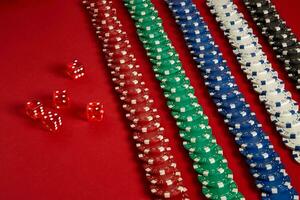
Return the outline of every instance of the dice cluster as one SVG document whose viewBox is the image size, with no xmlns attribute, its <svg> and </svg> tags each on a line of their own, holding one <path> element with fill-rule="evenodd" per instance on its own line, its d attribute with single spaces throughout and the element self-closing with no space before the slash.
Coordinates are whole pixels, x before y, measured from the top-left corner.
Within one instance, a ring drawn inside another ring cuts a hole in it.
<svg viewBox="0 0 300 200">
<path fill-rule="evenodd" d="M 278 155 L 273 148 L 268 138 L 262 129 L 254 113 L 250 109 L 249 105 L 245 101 L 243 96 L 239 91 L 239 89 L 218 47 L 215 43 L 209 31 L 207 26 L 192 0 L 185 0 L 179 2 L 175 0 L 166 0 L 167 3 L 184 35 L 185 40 L 195 61 L 200 72 L 204 77 L 206 85 L 213 100 L 217 106 L 220 113 L 224 116 L 225 120 L 229 127 L 230 133 L 233 135 L 241 153 L 247 162 L 258 187 L 262 193 L 269 192 L 278 193 L 282 196 L 282 192 L 279 188 L 283 188 L 288 192 L 290 188 L 290 179 L 287 175 Z"/>
<path fill-rule="evenodd" d="M 279 77 L 277 72 L 272 67 L 272 66 L 258 41 L 258 37 L 254 35 L 253 31 L 249 26 L 243 15 L 239 12 L 236 5 L 230 0 L 224 0 L 220 1 L 216 0 L 208 0 L 207 2 L 210 7 L 211 5 L 211 12 L 216 15 L 216 19 L 221 25 L 221 29 L 224 31 L 232 46 L 243 71 L 246 73 L 247 77 L 252 83 L 254 89 L 259 95 L 260 100 L 263 102 L 270 115 L 272 121 L 276 126 L 276 128 L 282 137 L 284 144 L 292 150 L 292 154 L 295 160 L 300 163 L 300 129 L 298 128 L 300 125 L 300 118 L 299 107 L 296 101 L 292 97 L 291 93 L 285 89 L 285 84 Z"/>
<path fill-rule="evenodd" d="M 102 45 L 102 49 L 106 59 L 108 68 L 112 76 L 112 80 L 115 86 L 115 90 L 118 94 L 123 104 L 124 109 L 131 128 L 134 132 L 133 137 L 136 146 L 138 150 L 138 158 L 142 161 L 151 192 L 158 199 L 189 199 L 186 187 L 184 186 L 180 171 L 178 169 L 172 153 L 168 138 L 164 135 L 164 129 L 160 122 L 160 117 L 157 110 L 153 104 L 153 100 L 145 83 L 134 55 L 126 33 L 122 30 L 122 26 L 116 16 L 116 11 L 112 7 L 112 1 L 92 1 L 84 0 L 83 5 L 87 10 L 98 39 Z"/>
<path fill-rule="evenodd" d="M 46 107 L 39 101 L 31 101 L 27 102 L 25 107 L 26 113 L 31 119 L 35 120 L 40 122 L 44 128 L 51 132 L 57 131 L 62 125 L 62 119 L 61 114 L 56 111 L 58 110 L 62 110 L 70 106 L 70 96 L 67 90 L 54 90 L 52 97 L 52 108 L 57 109 L 54 111 L 50 107 Z M 86 117 L 88 121 L 102 121 L 104 113 L 103 104 L 100 102 L 89 102 L 86 107 Z M 77 79 L 84 76 L 84 68 L 82 64 L 76 59 L 71 64 L 67 65 L 66 73 L 73 79 Z"/>
<path fill-rule="evenodd" d="M 172 45 L 163 28 L 161 18 L 157 15 L 159 14 L 150 0 L 124 0 L 125 5 L 128 9 L 135 23 L 139 37 L 143 44 L 152 63 L 153 70 L 159 82 L 167 101 L 167 104 L 170 109 L 173 116 L 180 131 L 180 135 L 183 141 L 183 145 L 192 161 L 194 169 L 197 174 L 199 182 L 202 184 L 202 192 L 208 199 L 244 199 L 243 195 L 239 192 L 236 184 L 233 179 L 233 175 L 227 164 L 227 160 L 224 158 L 222 149 L 217 143 L 212 133 L 211 127 L 209 126 L 208 119 L 199 103 L 189 79 L 185 73 L 178 55 L 175 49 Z"/>
<path fill-rule="evenodd" d="M 243 0 L 253 19 L 254 20 L 264 36 L 266 37 L 269 43 L 272 47 L 276 55 L 280 62 L 284 65 L 289 77 L 295 82 L 297 89 L 300 89 L 300 44 L 297 38 L 290 28 L 287 26 L 285 21 L 280 17 L 278 12 L 275 7 L 270 0 Z"/>
</svg>

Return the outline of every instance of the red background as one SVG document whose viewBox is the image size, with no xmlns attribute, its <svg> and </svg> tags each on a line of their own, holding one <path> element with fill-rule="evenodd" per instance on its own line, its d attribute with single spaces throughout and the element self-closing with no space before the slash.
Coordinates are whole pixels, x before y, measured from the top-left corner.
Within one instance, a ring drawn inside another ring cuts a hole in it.
<svg viewBox="0 0 300 200">
<path fill-rule="evenodd" d="M 0 95 L 0 199 L 6 200 L 29 199 L 51 200 L 137 199 L 150 199 L 143 172 L 136 156 L 135 148 L 118 99 L 113 90 L 109 75 L 87 18 L 78 0 L 46 0 L 42 1 L 30 0 L 1 0 L 0 5 L 0 58 L 1 62 Z M 166 31 L 178 51 L 187 73 L 190 78 L 200 102 L 209 118 L 214 133 L 226 156 L 240 190 L 248 200 L 259 199 L 259 194 L 240 154 L 222 119 L 204 87 L 203 80 L 199 74 L 184 43 L 182 35 L 176 25 L 165 3 L 161 0 L 153 0 L 163 20 Z M 134 25 L 121 1 L 115 0 L 114 4 L 125 29 L 128 33 L 148 85 L 159 109 L 167 134 L 171 139 L 171 143 L 175 156 L 192 199 L 204 199 L 200 192 L 201 188 L 192 169 L 192 165 L 182 145 L 173 119 L 168 112 L 163 95 L 155 78 L 148 59 L 135 33 Z M 300 165 L 295 163 L 290 156 L 290 152 L 282 143 L 264 108 L 240 69 L 229 45 L 207 8 L 204 0 L 197 0 L 197 5 L 208 24 L 216 41 L 224 55 L 241 90 L 280 155 L 296 189 L 300 192 Z M 69 89 L 73 103 L 70 109 L 61 113 L 63 117 L 63 127 L 59 133 L 49 134 L 24 115 L 24 103 L 31 99 L 39 99 L 49 106 L 53 89 Z M 300 2 L 296 0 L 273 0 L 281 15 L 298 36 L 300 36 L 299 13 Z M 83 116 L 85 104 L 94 100 L 103 101 L 105 106 L 105 117 L 102 123 L 87 123 Z M 67 78 L 63 72 L 64 66 L 74 58 L 78 58 L 86 65 L 87 75 L 82 79 L 74 81 Z M 268 45 L 263 42 L 265 50 L 281 78 L 285 80 L 286 88 L 290 91 L 299 103 L 299 95 L 277 62 Z M 236 1 L 249 20 L 249 18 L 240 1 Z"/>
</svg>

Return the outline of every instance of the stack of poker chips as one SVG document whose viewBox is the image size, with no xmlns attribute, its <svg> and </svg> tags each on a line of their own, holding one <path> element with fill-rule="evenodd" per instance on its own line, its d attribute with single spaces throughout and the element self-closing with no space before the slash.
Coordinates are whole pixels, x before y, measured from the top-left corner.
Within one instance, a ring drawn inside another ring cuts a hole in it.
<svg viewBox="0 0 300 200">
<path fill-rule="evenodd" d="M 252 30 L 243 16 L 238 10 L 236 5 L 230 0 L 208 0 L 207 3 L 211 8 L 211 12 L 216 15 L 216 19 L 221 25 L 221 29 L 224 30 L 225 34 L 228 38 L 233 48 L 239 62 L 249 81 L 251 81 L 256 92 L 258 92 L 260 100 L 264 103 L 271 116 L 271 120 L 275 123 L 276 127 L 282 138 L 286 146 L 292 149 L 292 153 L 295 160 L 300 163 L 300 115 L 298 110 L 299 108 L 298 104 L 292 98 L 291 93 L 286 90 L 283 81 L 278 77 L 278 73 L 273 69 L 265 54 L 262 50 L 261 46 L 258 42 L 258 38 L 254 35 Z"/>
<path fill-rule="evenodd" d="M 270 0 L 243 0 L 247 8 L 250 12 L 253 19 L 262 32 L 263 35 L 267 38 L 269 43 L 272 47 L 277 57 L 283 65 L 284 65 L 289 77 L 295 82 L 297 89 L 300 89 L 300 44 L 298 40 L 292 31 L 289 27 L 287 27 L 286 23 L 279 15 L 275 7 Z"/>
<path fill-rule="evenodd" d="M 227 161 L 223 156 L 221 147 L 217 144 L 209 126 L 207 116 L 204 115 L 201 107 L 198 103 L 198 101 L 194 94 L 194 90 L 187 77 L 181 63 L 175 50 L 163 29 L 161 20 L 158 16 L 157 12 L 150 0 L 126 0 L 124 1 L 136 25 L 138 34 L 142 42 L 153 65 L 153 69 L 167 100 L 167 104 L 170 109 L 172 114 L 175 119 L 180 130 L 180 137 L 184 140 L 183 145 L 188 150 L 190 158 L 194 161 L 194 168 L 198 175 L 198 180 L 203 184 L 202 191 L 205 196 L 210 199 L 245 199 L 239 192 L 233 178 L 231 170 L 228 168 Z"/>
<path fill-rule="evenodd" d="M 240 148 L 240 152 L 244 155 L 246 160 L 250 167 L 252 174 L 256 180 L 256 184 L 262 193 L 262 197 L 268 197 L 285 199 L 289 199 L 295 195 L 294 189 L 290 185 L 290 179 L 286 174 L 283 166 L 278 155 L 274 150 L 268 138 L 263 131 L 254 113 L 250 110 L 249 106 L 245 101 L 236 84 L 226 63 L 223 59 L 218 47 L 214 42 L 204 21 L 192 0 L 185 0 L 179 2 L 175 0 L 166 0 L 167 3 L 183 33 L 185 40 L 201 73 L 203 75 L 210 94 L 217 106 L 220 113 L 224 116 L 225 120 L 229 127 L 231 132 L 235 137 L 236 142 Z"/>
<path fill-rule="evenodd" d="M 120 22 L 116 17 L 116 11 L 111 6 L 111 1 L 103 1 L 96 3 L 96 1 L 90 1 L 84 0 L 83 3 L 88 12 L 100 43 L 102 43 L 103 50 L 115 87 L 115 89 L 123 103 L 123 107 L 126 113 L 126 116 L 130 123 L 130 126 L 134 132 L 134 138 L 136 146 L 139 152 L 138 156 L 142 162 L 150 188 L 151 192 L 155 195 L 155 199 L 172 199 L 185 200 L 189 199 L 186 187 L 184 186 L 180 171 L 178 169 L 174 160 L 169 143 L 169 139 L 164 135 L 164 129 L 160 123 L 160 117 L 156 109 L 153 105 L 153 101 L 149 94 L 149 90 L 146 86 L 138 65 L 134 56 L 126 34 L 122 29 Z"/>
</svg>

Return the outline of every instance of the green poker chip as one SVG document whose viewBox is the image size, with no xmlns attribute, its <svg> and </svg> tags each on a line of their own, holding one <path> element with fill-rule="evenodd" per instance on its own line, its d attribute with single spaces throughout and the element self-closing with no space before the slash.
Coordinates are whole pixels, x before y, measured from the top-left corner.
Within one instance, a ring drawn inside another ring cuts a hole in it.
<svg viewBox="0 0 300 200">
<path fill-rule="evenodd" d="M 190 152 L 190 155 L 192 159 L 196 162 L 200 162 L 199 159 L 203 159 L 200 161 L 205 161 L 206 163 L 210 163 L 208 159 L 209 159 L 211 154 L 219 151 L 217 148 L 218 145 L 217 144 L 214 140 L 209 141 L 211 142 L 205 143 L 201 143 L 201 141 L 198 143 L 192 143 L 190 142 L 184 143 L 184 148 Z M 199 155 L 197 154 L 205 155 L 203 154 L 208 155 L 204 157 L 206 158 L 199 158 Z M 211 157 L 213 157 L 212 155 Z"/>
<path fill-rule="evenodd" d="M 224 176 L 220 176 L 218 177 L 214 176 L 215 179 L 211 179 L 210 177 L 198 175 L 198 180 L 205 186 L 213 188 L 225 187 L 229 188 L 228 187 L 232 185 L 236 187 L 232 178 Z"/>
<path fill-rule="evenodd" d="M 180 130 L 179 135 L 180 133 L 180 137 L 189 142 L 194 143 L 200 142 L 204 140 L 210 140 L 210 141 L 214 140 L 213 136 L 211 132 L 211 128 L 210 127 L 206 127 L 208 128 L 205 128 L 200 131 L 187 132 Z"/>
<path fill-rule="evenodd" d="M 152 40 L 146 40 L 142 38 L 141 39 L 142 43 L 143 41 L 144 46 L 151 48 L 155 48 L 157 46 L 161 45 L 170 44 L 170 43 L 167 37 L 165 36 L 163 36 L 163 37 L 151 39 Z M 157 30 L 152 30 L 155 31 Z"/>
<path fill-rule="evenodd" d="M 161 87 L 164 91 L 165 92 L 172 93 L 176 93 L 180 91 L 181 90 L 185 89 L 189 89 L 194 91 L 193 87 L 185 82 L 189 82 L 187 80 L 183 80 L 180 82 L 184 82 L 182 84 L 177 86 L 176 84 L 175 86 L 169 83 L 170 82 L 162 83 L 161 82 Z"/>
<path fill-rule="evenodd" d="M 173 93 L 171 92 L 164 92 L 164 96 L 168 99 L 172 101 L 174 101 L 179 102 L 184 101 L 188 98 L 196 98 L 194 94 L 194 90 L 189 88 L 185 89 L 184 87 L 182 90 L 176 90 L 178 91 Z"/>
<path fill-rule="evenodd" d="M 187 112 L 180 112 L 172 111 L 172 113 L 173 117 L 179 121 L 189 121 L 197 119 L 197 116 L 203 116 L 203 111 L 201 107 L 197 107 L 199 108 L 195 108 Z"/>
<path fill-rule="evenodd" d="M 154 68 L 153 67 L 154 72 L 155 72 L 161 75 L 166 76 L 172 75 L 181 71 L 182 71 L 182 70 L 181 66 L 175 66 L 165 69 L 160 67 Z"/>
<path fill-rule="evenodd" d="M 229 187 L 209 188 L 211 187 L 204 186 L 202 187 L 202 191 L 205 196 L 209 199 L 234 199 L 236 196 L 238 192 L 237 188 L 231 185 Z"/>
<path fill-rule="evenodd" d="M 232 177 L 232 173 L 230 169 L 227 167 L 227 163 L 223 156 L 219 155 L 221 154 L 214 155 L 211 153 L 212 154 L 208 154 L 204 157 L 208 157 L 206 163 L 203 163 L 197 162 L 193 164 L 193 167 L 197 173 L 204 176 L 208 176 L 212 178 L 215 176 L 217 176 L 215 178 L 223 176 L 231 178 Z M 196 155 L 192 155 L 195 157 L 196 157 Z"/>
<path fill-rule="evenodd" d="M 208 126 L 208 121 L 206 116 L 204 117 L 205 116 L 201 117 L 203 116 L 200 117 L 194 121 L 188 122 L 181 122 L 177 121 L 177 123 L 176 123 L 178 127 L 182 130 L 188 131 L 189 132 L 193 130 L 197 130 L 201 129 L 206 126 Z M 195 98 L 196 100 L 194 101 L 197 101 L 197 99 Z"/>
<path fill-rule="evenodd" d="M 159 74 L 156 75 L 156 77 L 161 83 L 162 88 L 166 88 L 166 90 L 168 90 L 175 87 L 179 87 L 185 84 L 186 84 L 192 87 L 190 84 L 190 82 L 189 78 L 188 78 L 183 70 L 181 70 L 176 73 L 172 74 L 168 76 L 164 76 Z M 160 66 L 159 68 L 161 68 Z"/>
</svg>

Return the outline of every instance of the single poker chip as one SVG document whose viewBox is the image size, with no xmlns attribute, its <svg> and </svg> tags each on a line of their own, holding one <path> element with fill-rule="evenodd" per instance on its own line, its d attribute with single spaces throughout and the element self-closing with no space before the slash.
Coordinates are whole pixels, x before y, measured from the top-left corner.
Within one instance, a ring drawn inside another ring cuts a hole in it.
<svg viewBox="0 0 300 200">
<path fill-rule="evenodd" d="M 154 185 L 158 185 L 162 187 L 169 187 L 173 185 L 177 185 L 177 184 L 182 182 L 183 180 L 179 171 L 175 171 L 172 173 L 162 175 L 152 174 L 147 173 L 146 176 L 146 177 L 151 184 Z"/>
<path fill-rule="evenodd" d="M 129 104 L 139 104 L 143 102 L 148 101 L 150 97 L 148 96 L 150 95 L 138 95 L 134 97 L 122 96 L 120 96 L 120 99 L 126 103 Z"/>
<path fill-rule="evenodd" d="M 139 113 L 148 112 L 152 108 L 154 100 L 150 99 L 149 100 L 142 102 L 138 104 L 126 103 L 122 105 L 124 106 L 122 106 L 127 112 L 135 114 L 135 113 Z"/>
<path fill-rule="evenodd" d="M 149 131 L 145 133 L 141 132 L 134 132 L 133 137 L 133 139 L 139 143 L 144 143 L 142 144 L 150 145 L 158 143 L 164 140 L 164 130 L 161 126 L 159 129 L 153 131 Z"/>
<path fill-rule="evenodd" d="M 178 127 L 182 130 L 184 130 L 188 132 L 192 131 L 193 130 L 198 130 L 200 127 L 200 129 L 204 127 L 209 126 L 208 124 L 208 120 L 207 116 L 200 116 L 194 120 L 190 121 L 181 122 L 177 121 L 176 123 Z"/>
<path fill-rule="evenodd" d="M 155 119 L 145 124 L 133 124 L 135 123 L 130 124 L 130 127 L 137 131 L 141 131 L 141 132 L 145 133 L 157 130 L 161 126 L 160 121 L 159 119 Z"/>
<path fill-rule="evenodd" d="M 112 78 L 112 81 L 117 85 L 121 87 L 143 87 L 145 84 L 145 82 L 143 82 L 141 77 L 134 77 L 137 79 L 124 79 Z"/>
<path fill-rule="evenodd" d="M 126 116 L 127 119 L 134 123 L 139 124 L 147 123 L 153 120 L 157 120 L 161 118 L 160 117 L 158 114 L 157 109 L 152 109 L 147 112 L 134 114 L 132 113 L 127 113 Z"/>
<path fill-rule="evenodd" d="M 291 184 L 289 180 L 285 180 L 286 175 L 285 177 L 281 178 L 279 178 L 273 181 L 263 180 L 257 180 L 256 183 L 257 187 L 263 191 L 268 193 L 275 194 L 281 193 L 287 190 L 293 189 L 292 188 Z"/>
<path fill-rule="evenodd" d="M 134 67 L 131 69 L 126 70 L 128 71 L 121 72 L 119 68 L 111 69 L 110 72 L 112 76 L 118 79 L 129 79 L 127 78 L 134 79 L 139 79 L 139 77 L 142 77 L 142 74 L 137 71 L 136 69 L 140 68 L 138 67 Z"/>
<path fill-rule="evenodd" d="M 177 167 L 176 162 L 172 159 L 170 159 L 165 162 L 159 165 L 153 165 L 146 163 L 143 164 L 144 169 L 147 173 L 155 175 L 159 175 L 172 174 L 176 172 L 177 171 Z"/>
<path fill-rule="evenodd" d="M 209 199 L 236 199 L 236 195 L 238 194 L 238 189 L 236 187 L 232 186 L 229 187 L 229 189 L 224 189 L 224 191 L 219 189 L 220 190 L 213 190 L 212 192 L 212 188 L 211 188 L 204 186 L 203 185 L 202 190 L 203 194 Z M 240 197 L 240 199 L 245 199 L 242 197 Z"/>
<path fill-rule="evenodd" d="M 212 133 L 211 126 L 210 128 L 209 126 L 197 131 L 188 132 L 180 130 L 179 133 L 181 138 L 192 143 L 197 143 L 198 141 L 200 142 L 204 140 L 209 140 L 213 142 L 213 140 L 215 140 L 212 135 Z"/>
<path fill-rule="evenodd" d="M 173 159 L 173 156 L 169 153 L 171 152 L 161 152 L 163 153 L 158 156 L 156 154 L 155 156 L 148 154 L 139 153 L 138 157 L 140 157 L 138 158 L 142 160 L 142 161 L 151 165 L 157 165 L 161 164 L 166 161 L 170 159 Z"/>
<path fill-rule="evenodd" d="M 194 90 L 192 89 L 186 89 L 179 91 L 175 93 L 164 92 L 164 95 L 168 100 L 173 101 L 177 103 L 180 103 L 190 101 L 192 99 L 196 99 L 196 98 L 194 94 Z"/>
<path fill-rule="evenodd" d="M 194 148 L 196 147 L 191 147 L 188 149 L 190 157 L 196 162 L 200 164 L 208 165 L 212 165 L 211 160 L 213 157 L 219 157 L 219 159 L 222 159 L 223 157 L 223 152 L 221 148 L 221 147 L 216 144 L 212 143 L 208 144 L 207 145 L 207 146 L 200 147 Z M 188 148 L 187 146 L 186 148 Z"/>
<path fill-rule="evenodd" d="M 171 198 L 175 198 L 177 197 L 181 199 L 183 195 L 184 196 L 186 195 L 184 193 L 188 190 L 181 184 L 165 188 L 162 188 L 156 185 L 152 185 L 151 183 L 150 187 L 150 191 L 157 196 L 167 199 Z M 186 198 L 182 198 L 184 199 Z"/>
<path fill-rule="evenodd" d="M 163 139 L 162 141 L 152 144 L 147 144 L 149 145 L 142 143 L 136 143 L 136 146 L 139 151 L 145 154 L 158 155 L 162 154 L 163 152 L 167 152 L 171 151 L 171 147 L 167 146 L 169 145 L 169 140 L 167 139 Z"/>
<path fill-rule="evenodd" d="M 299 199 L 299 195 L 297 193 L 294 188 L 292 188 L 290 189 L 285 191 L 281 193 L 276 194 L 268 193 L 262 193 L 262 199 L 269 200 L 273 199 L 274 200 L 297 200 Z"/>
<path fill-rule="evenodd" d="M 239 145 L 242 149 L 256 149 L 269 148 L 271 144 L 270 145 L 269 138 L 265 137 L 263 138 L 259 137 L 247 138 L 247 139 L 239 137 L 236 137 L 235 140 Z"/>
<path fill-rule="evenodd" d="M 203 111 L 201 107 L 195 107 L 195 108 L 185 112 L 180 112 L 172 111 L 172 114 L 175 119 L 179 121 L 192 121 L 198 118 L 198 116 L 202 116 L 204 115 Z"/>
<path fill-rule="evenodd" d="M 138 95 L 149 95 L 149 90 L 148 88 L 138 87 L 137 88 L 133 87 L 129 87 L 125 88 L 125 87 L 116 86 L 115 89 L 117 92 L 123 96 L 132 96 L 134 97 Z"/>
<path fill-rule="evenodd" d="M 224 173 L 213 174 L 209 175 L 209 176 L 205 174 L 198 174 L 198 180 L 206 186 L 213 187 L 217 188 L 219 182 L 230 183 L 233 179 L 233 174 L 231 173 L 226 173 L 222 172 Z M 217 164 L 216 164 L 211 167 L 218 167 Z M 195 167 L 196 165 L 198 168 L 198 164 L 197 164 L 193 166 Z M 226 164 L 224 164 L 224 168 L 226 168 Z M 201 167 L 200 165 L 199 167 Z M 222 169 L 221 167 L 220 169 Z"/>
<path fill-rule="evenodd" d="M 218 146 L 215 139 L 210 140 L 206 140 L 203 138 L 202 140 L 198 140 L 198 141 L 193 143 L 193 142 L 184 141 L 183 144 L 184 147 L 190 152 L 194 153 L 195 157 L 198 156 L 195 154 L 203 154 L 212 152 L 216 152 L 213 150 Z M 199 158 L 194 158 L 197 159 Z"/>
</svg>

